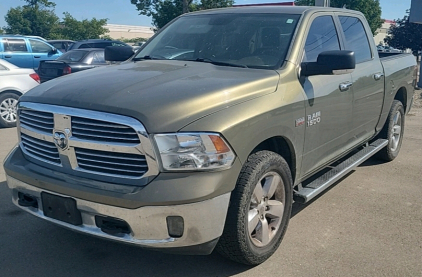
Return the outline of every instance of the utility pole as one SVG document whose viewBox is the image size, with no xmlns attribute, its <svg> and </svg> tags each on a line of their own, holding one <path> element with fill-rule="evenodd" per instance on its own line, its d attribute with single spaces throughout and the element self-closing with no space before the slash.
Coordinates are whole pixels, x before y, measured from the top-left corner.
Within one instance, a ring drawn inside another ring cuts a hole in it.
<svg viewBox="0 0 422 277">
<path fill-rule="evenodd" d="M 315 0 L 315 6 L 317 6 L 330 7 L 330 0 Z"/>
<path fill-rule="evenodd" d="M 422 1 L 418 0 L 412 0 L 411 4 L 410 15 L 410 22 L 418 24 L 422 24 L 422 15 L 420 11 L 422 10 Z M 420 57 L 419 54 L 417 58 L 420 63 L 419 78 L 418 87 L 421 88 L 422 88 L 422 61 L 420 61 Z M 419 39 L 422 41 L 422 38 Z"/>
</svg>

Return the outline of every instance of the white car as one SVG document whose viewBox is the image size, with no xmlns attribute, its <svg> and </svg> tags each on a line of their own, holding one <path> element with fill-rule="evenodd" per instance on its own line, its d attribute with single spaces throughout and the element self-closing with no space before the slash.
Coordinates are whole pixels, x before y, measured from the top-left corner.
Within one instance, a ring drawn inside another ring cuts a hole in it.
<svg viewBox="0 0 422 277">
<path fill-rule="evenodd" d="M 32 69 L 24 68 L 20 68 L 0 58 L 0 127 L 12 127 L 16 126 L 17 112 L 17 104 L 20 96 L 40 83 L 40 79 L 37 73 Z"/>
</svg>

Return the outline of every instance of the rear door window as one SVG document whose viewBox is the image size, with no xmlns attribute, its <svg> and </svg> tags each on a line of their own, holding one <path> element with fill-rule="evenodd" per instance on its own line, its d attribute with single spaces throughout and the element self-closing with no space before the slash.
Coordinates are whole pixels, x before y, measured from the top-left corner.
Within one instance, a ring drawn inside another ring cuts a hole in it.
<svg viewBox="0 0 422 277">
<path fill-rule="evenodd" d="M 340 46 L 338 36 L 332 16 L 321 16 L 314 19 L 310 28 L 305 44 L 304 62 L 316 62 L 318 56 L 321 52 L 335 50 L 340 50 Z"/>
<path fill-rule="evenodd" d="M 27 46 L 24 39 L 12 39 L 8 38 L 10 39 L 3 39 L 4 51 L 7 52 L 18 52 L 23 53 L 28 52 Z"/>
<path fill-rule="evenodd" d="M 359 63 L 370 60 L 372 59 L 372 55 L 366 31 L 362 23 L 359 19 L 355 17 L 343 16 L 339 16 L 342 28 L 345 36 L 346 44 L 345 46 L 346 50 L 350 50 L 355 52 L 356 62 Z"/>
</svg>

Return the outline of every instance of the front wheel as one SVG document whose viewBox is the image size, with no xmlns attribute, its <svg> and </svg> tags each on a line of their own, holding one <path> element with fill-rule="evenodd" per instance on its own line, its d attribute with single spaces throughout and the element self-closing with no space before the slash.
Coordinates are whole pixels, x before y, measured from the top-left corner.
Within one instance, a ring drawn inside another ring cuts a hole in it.
<svg viewBox="0 0 422 277">
<path fill-rule="evenodd" d="M 404 109 L 401 102 L 397 100 L 394 100 L 384 127 L 379 136 L 379 137 L 384 139 L 388 139 L 388 145 L 377 153 L 377 157 L 382 160 L 387 161 L 391 161 L 395 159 L 398 155 L 402 144 L 405 121 Z"/>
<path fill-rule="evenodd" d="M 224 256 L 234 261 L 250 265 L 256 265 L 262 263 L 272 255 L 277 249 L 285 233 L 290 217 L 292 206 L 292 179 L 290 170 L 287 163 L 282 157 L 275 153 L 267 151 L 261 151 L 251 155 L 243 167 L 237 182 L 235 190 L 231 194 L 230 204 L 223 233 L 217 245 L 217 251 Z"/>
<path fill-rule="evenodd" d="M 14 127 L 16 126 L 17 116 L 17 105 L 19 97 L 19 96 L 13 93 L 2 93 L 4 94 L 0 94 L 0 126 L 3 127 Z"/>
</svg>

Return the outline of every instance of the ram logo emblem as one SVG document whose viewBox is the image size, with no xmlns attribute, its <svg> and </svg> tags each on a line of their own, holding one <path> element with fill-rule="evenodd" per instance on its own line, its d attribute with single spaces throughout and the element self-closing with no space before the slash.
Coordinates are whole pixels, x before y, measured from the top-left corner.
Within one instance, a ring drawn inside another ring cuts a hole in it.
<svg viewBox="0 0 422 277">
<path fill-rule="evenodd" d="M 62 150 L 66 150 L 68 147 L 68 139 L 65 133 L 63 132 L 56 131 L 54 134 L 54 141 L 56 146 Z"/>
</svg>

